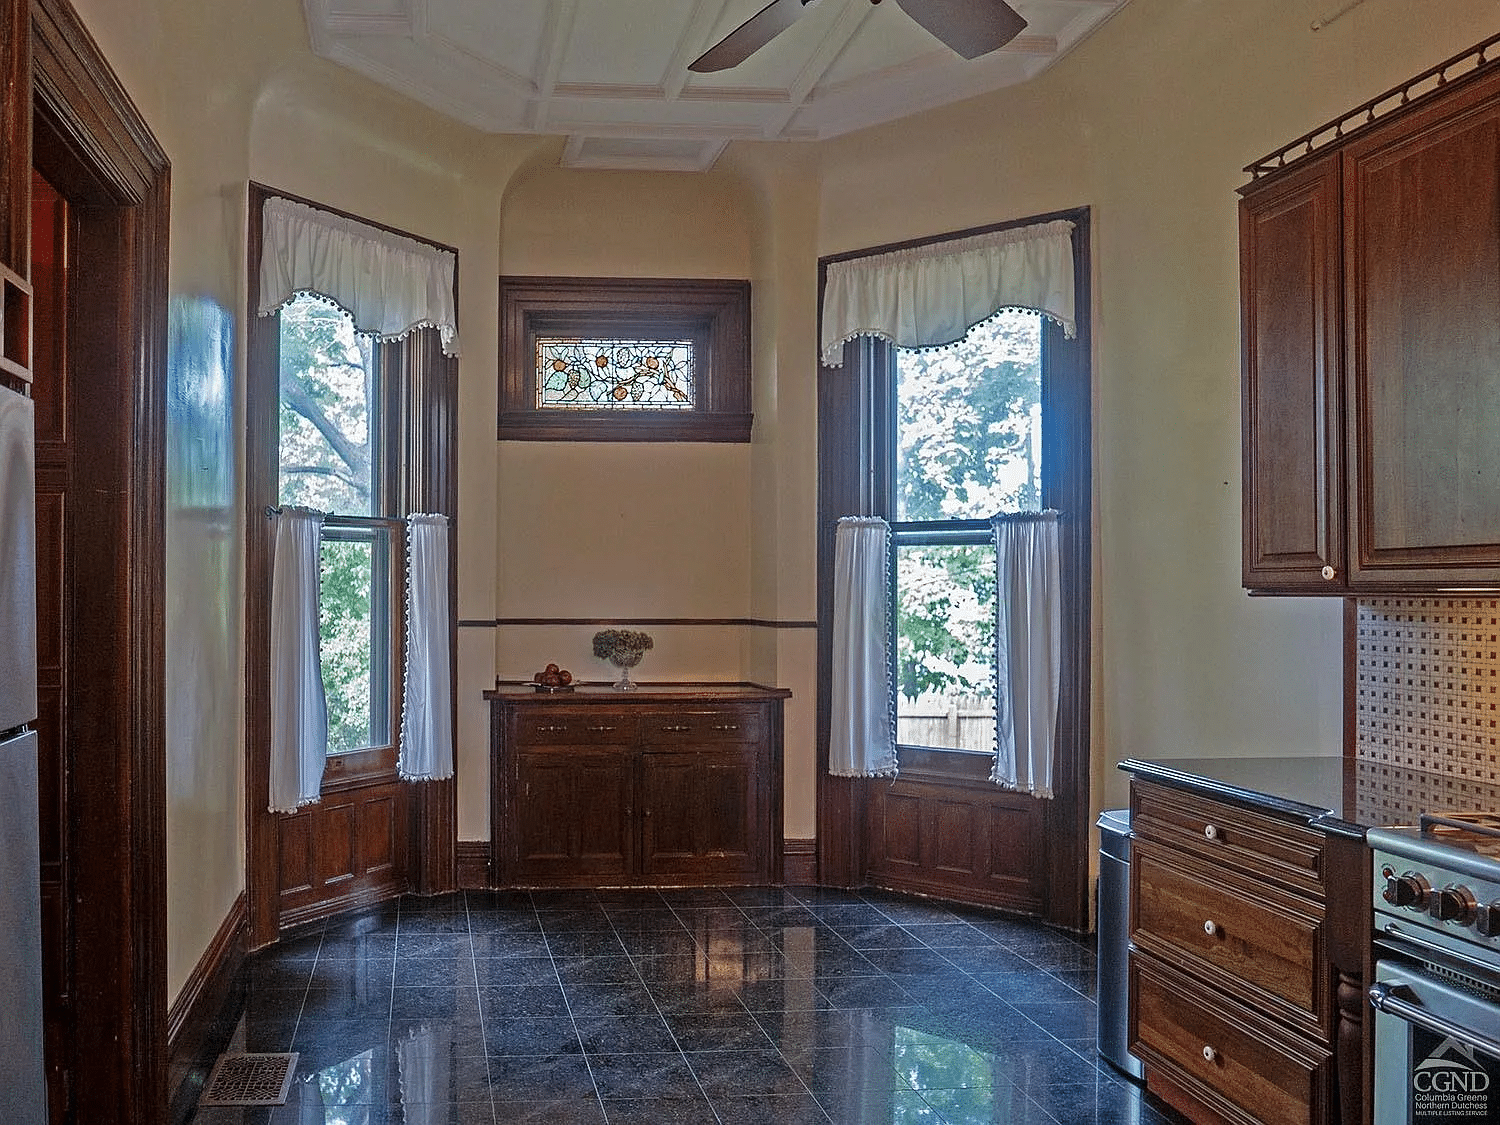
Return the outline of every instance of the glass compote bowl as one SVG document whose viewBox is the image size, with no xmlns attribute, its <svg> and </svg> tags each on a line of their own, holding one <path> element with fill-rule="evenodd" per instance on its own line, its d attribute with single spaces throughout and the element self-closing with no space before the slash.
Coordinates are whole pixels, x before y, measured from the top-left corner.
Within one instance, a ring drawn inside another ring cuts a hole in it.
<svg viewBox="0 0 1500 1125">
<path fill-rule="evenodd" d="M 620 678 L 612 685 L 614 691 L 627 692 L 638 690 L 638 686 L 630 677 L 630 669 L 640 663 L 644 655 L 644 651 L 635 651 L 628 650 L 617 652 L 610 657 L 610 662 L 620 670 Z"/>
</svg>

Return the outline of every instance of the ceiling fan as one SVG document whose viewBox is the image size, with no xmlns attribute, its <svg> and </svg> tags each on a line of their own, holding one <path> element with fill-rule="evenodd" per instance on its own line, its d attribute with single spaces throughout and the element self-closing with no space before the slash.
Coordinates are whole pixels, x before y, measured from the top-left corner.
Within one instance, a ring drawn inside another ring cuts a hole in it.
<svg viewBox="0 0 1500 1125">
<path fill-rule="evenodd" d="M 895 0 L 908 16 L 963 57 L 971 59 L 995 50 L 1009 42 L 1027 26 L 1026 20 L 1003 0 Z M 815 0 L 774 0 L 689 64 L 688 69 L 698 73 L 711 73 L 735 67 L 793 24 Z"/>
</svg>

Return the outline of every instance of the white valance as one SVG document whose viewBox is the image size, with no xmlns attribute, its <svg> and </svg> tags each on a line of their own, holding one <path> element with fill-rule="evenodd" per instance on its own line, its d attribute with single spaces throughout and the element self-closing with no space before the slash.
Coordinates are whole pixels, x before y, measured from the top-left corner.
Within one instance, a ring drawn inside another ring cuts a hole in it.
<svg viewBox="0 0 1500 1125">
<path fill-rule="evenodd" d="M 823 296 L 820 355 L 823 366 L 842 366 L 843 343 L 860 335 L 876 336 L 906 348 L 947 345 L 963 338 L 972 327 L 1007 309 L 1031 309 L 1057 322 L 1069 337 L 1075 336 L 1073 222 L 1057 220 L 1045 223 L 1002 230 L 833 263 L 828 266 Z"/>
<path fill-rule="evenodd" d="M 455 298 L 456 255 L 449 251 L 294 201 L 274 196 L 264 203 L 259 315 L 269 315 L 304 291 L 332 299 L 352 315 L 356 330 L 386 339 L 400 338 L 421 327 L 434 327 L 439 331 L 444 355 L 458 356 Z"/>
</svg>

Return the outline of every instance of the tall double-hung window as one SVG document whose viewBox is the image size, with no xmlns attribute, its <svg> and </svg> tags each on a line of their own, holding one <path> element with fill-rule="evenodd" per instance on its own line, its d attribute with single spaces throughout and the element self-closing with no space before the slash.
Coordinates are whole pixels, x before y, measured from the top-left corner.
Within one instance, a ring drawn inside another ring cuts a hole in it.
<svg viewBox="0 0 1500 1125">
<path fill-rule="evenodd" d="M 456 256 L 452 250 L 341 213 L 254 188 L 251 192 L 254 311 L 249 348 L 250 493 L 267 534 L 255 534 L 250 579 L 252 601 L 271 619 L 264 635 L 258 613 L 252 628 L 252 660 L 268 670 L 263 694 L 270 714 L 269 734 L 254 740 L 271 746 L 272 808 L 280 810 L 317 800 L 319 774 L 328 783 L 396 773 L 404 709 L 411 729 L 412 680 L 406 673 L 414 651 L 426 669 L 448 666 L 448 653 L 413 649 L 407 616 L 413 590 L 408 562 L 413 515 L 445 523 L 453 507 L 452 438 L 456 340 Z M 283 551 L 285 523 L 293 518 L 311 523 L 316 559 Z M 290 800 L 276 788 L 277 766 L 294 759 L 300 780 Z M 417 701 L 422 716 L 447 713 L 451 700 L 425 697 Z M 442 619 L 448 617 L 446 564 L 433 593 Z M 306 655 L 299 666 L 285 656 L 299 647 Z M 437 735 L 452 740 L 446 723 Z"/>
<path fill-rule="evenodd" d="M 1076 338 L 1080 212 L 840 256 L 823 263 L 820 398 L 820 494 L 825 582 L 819 617 L 827 632 L 829 774 L 854 777 L 897 774 L 919 759 L 923 771 L 949 771 L 1043 797 L 1054 796 L 1055 732 L 1063 721 L 1073 744 L 1061 753 L 1076 767 L 1086 720 L 1090 401 L 1085 350 Z M 885 556 L 884 576 L 870 560 Z"/>
<path fill-rule="evenodd" d="M 338 755 L 391 746 L 396 721 L 399 643 L 401 515 L 395 503 L 390 418 L 396 415 L 376 338 L 356 331 L 351 315 L 329 299 L 303 293 L 281 308 L 278 315 L 279 385 L 278 393 L 277 506 L 313 509 L 323 513 L 319 567 L 319 633 L 322 678 L 328 718 L 327 754 Z"/>
<path fill-rule="evenodd" d="M 893 582 L 896 736 L 898 745 L 991 754 L 995 750 L 997 701 L 995 672 L 997 572 L 992 518 L 997 514 L 1040 511 L 1042 478 L 1041 315 L 1007 310 L 975 326 L 955 344 L 925 349 L 893 348 L 888 395 L 894 409 L 887 476 L 894 559 Z"/>
</svg>

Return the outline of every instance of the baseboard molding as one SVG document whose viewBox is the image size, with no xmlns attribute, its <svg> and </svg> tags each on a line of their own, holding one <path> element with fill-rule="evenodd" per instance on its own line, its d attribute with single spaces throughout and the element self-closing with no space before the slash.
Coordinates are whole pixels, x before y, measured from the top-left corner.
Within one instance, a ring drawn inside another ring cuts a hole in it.
<svg viewBox="0 0 1500 1125">
<path fill-rule="evenodd" d="M 459 840 L 456 845 L 456 860 L 458 887 L 462 890 L 476 890 L 487 889 L 492 885 L 490 871 L 490 843 L 483 840 L 472 841 Z"/>
<path fill-rule="evenodd" d="M 788 838 L 783 841 L 784 882 L 788 885 L 812 885 L 817 883 L 817 839 L 794 839 Z"/>
<path fill-rule="evenodd" d="M 198 1091 L 222 1045 L 216 1041 L 228 1032 L 222 1025 L 239 974 L 248 953 L 248 914 L 245 894 L 238 895 L 168 1012 L 168 1095 L 173 1123 L 183 1120 L 195 1104 Z"/>
</svg>

